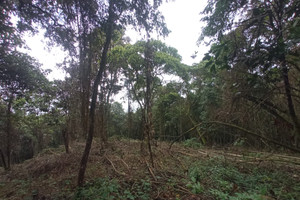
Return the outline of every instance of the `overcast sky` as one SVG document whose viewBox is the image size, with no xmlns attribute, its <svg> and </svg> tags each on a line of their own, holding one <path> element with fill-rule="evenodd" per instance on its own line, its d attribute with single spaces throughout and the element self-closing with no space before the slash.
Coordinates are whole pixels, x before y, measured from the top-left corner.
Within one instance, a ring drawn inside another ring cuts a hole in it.
<svg viewBox="0 0 300 200">
<path fill-rule="evenodd" d="M 176 48 L 183 59 L 183 63 L 190 65 L 199 62 L 203 56 L 208 50 L 208 47 L 204 46 L 199 46 L 199 48 L 196 44 L 197 40 L 201 32 L 201 28 L 200 17 L 199 13 L 204 9 L 206 2 L 205 0 L 178 0 L 174 1 L 169 1 L 168 3 L 164 3 L 160 9 L 164 16 L 168 27 L 172 31 L 166 39 L 160 38 L 154 38 L 157 39 L 161 39 L 168 45 Z M 54 71 L 47 77 L 52 80 L 55 79 L 63 79 L 65 75 L 63 71 L 59 71 L 56 67 L 56 63 L 62 62 L 66 54 L 57 47 L 53 47 L 51 51 L 47 50 L 47 46 L 45 42 L 41 42 L 43 41 L 42 33 L 33 37 L 26 37 L 26 41 L 28 45 L 31 50 L 27 52 L 34 57 L 43 65 L 43 69 L 51 69 Z M 140 36 L 132 30 L 127 30 L 126 33 L 132 40 L 134 42 L 141 38 Z M 194 60 L 190 57 L 196 52 L 198 52 L 197 56 Z"/>
</svg>

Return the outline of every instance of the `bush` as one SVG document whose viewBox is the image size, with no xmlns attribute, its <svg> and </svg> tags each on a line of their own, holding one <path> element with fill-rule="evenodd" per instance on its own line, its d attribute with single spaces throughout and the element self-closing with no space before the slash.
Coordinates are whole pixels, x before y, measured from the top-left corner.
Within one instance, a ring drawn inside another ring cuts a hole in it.
<svg viewBox="0 0 300 200">
<path fill-rule="evenodd" d="M 99 178 L 94 181 L 90 183 L 85 184 L 85 186 L 81 188 L 78 188 L 78 189 L 75 195 L 75 199 L 80 200 L 101 200 L 126 199 L 133 200 L 137 199 L 142 200 L 146 200 L 150 199 L 151 185 L 150 181 L 146 180 L 141 180 L 137 182 L 132 185 L 125 185 L 121 186 L 118 182 L 118 181 L 114 179 L 110 180 L 106 178 L 105 179 Z"/>
<path fill-rule="evenodd" d="M 200 148 L 202 146 L 200 142 L 199 142 L 197 138 L 191 138 L 186 140 L 183 142 L 183 145 L 186 147 L 196 148 Z"/>
<path fill-rule="evenodd" d="M 205 162 L 199 162 L 190 167 L 189 174 L 190 181 L 187 186 L 191 189 L 192 192 L 197 194 L 202 193 L 212 196 L 217 199 L 226 199 L 230 200 L 245 199 L 255 199 L 253 200 L 265 199 L 266 197 L 289 200 L 298 198 L 300 193 L 300 183 L 288 175 L 282 172 L 273 172 L 267 169 L 259 168 L 249 169 L 249 172 L 240 171 L 238 167 L 230 164 L 226 164 L 216 158 Z"/>
</svg>

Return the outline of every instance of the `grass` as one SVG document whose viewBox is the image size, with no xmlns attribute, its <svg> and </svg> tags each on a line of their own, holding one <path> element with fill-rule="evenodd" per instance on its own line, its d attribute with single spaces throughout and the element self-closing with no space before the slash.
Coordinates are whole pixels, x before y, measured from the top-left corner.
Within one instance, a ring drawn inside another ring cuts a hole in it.
<svg viewBox="0 0 300 200">
<path fill-rule="evenodd" d="M 243 199 L 300 199 L 300 167 L 298 163 L 300 159 L 298 155 L 282 155 L 263 152 L 245 152 L 241 149 L 234 150 L 216 150 L 198 146 L 193 140 L 180 144 L 175 144 L 169 151 L 169 143 L 160 142 L 154 149 L 155 168 L 149 165 L 148 156 L 140 153 L 140 142 L 135 140 L 115 139 L 109 142 L 108 148 L 100 153 L 100 147 L 96 141 L 92 149 L 86 174 L 86 184 L 81 188 L 76 188 L 76 183 L 80 157 L 83 150 L 84 144 L 78 143 L 72 145 L 72 150 L 71 154 L 65 154 L 62 147 L 47 150 L 34 158 L 14 167 L 10 172 L 0 171 L 0 199 L 112 199 L 127 199 L 131 200 L 138 199 L 226 199 L 230 200 Z"/>
</svg>

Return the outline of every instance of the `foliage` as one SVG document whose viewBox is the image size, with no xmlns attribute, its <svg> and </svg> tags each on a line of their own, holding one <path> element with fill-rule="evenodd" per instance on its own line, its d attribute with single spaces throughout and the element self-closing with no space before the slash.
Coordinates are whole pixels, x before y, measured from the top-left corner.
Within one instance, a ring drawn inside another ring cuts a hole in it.
<svg viewBox="0 0 300 200">
<path fill-rule="evenodd" d="M 202 19 L 206 24 L 199 39 L 200 43 L 208 40 L 214 43 L 209 51 L 204 58 L 207 67 L 214 71 L 222 70 L 226 72 L 231 78 L 226 81 L 229 84 L 227 90 L 233 93 L 226 96 L 232 99 L 232 105 L 239 103 L 238 107 L 243 107 L 235 110 L 238 112 L 247 112 L 247 118 L 257 118 L 258 122 L 274 118 L 287 126 L 293 126 L 293 130 L 289 129 L 283 130 L 286 137 L 277 137 L 276 139 L 284 140 L 287 143 L 292 131 L 295 138 L 293 142 L 297 147 L 298 139 L 300 132 L 300 123 L 298 115 L 299 111 L 299 102 L 298 89 L 297 81 L 292 74 L 299 74 L 299 64 L 296 60 L 290 61 L 291 55 L 299 55 L 299 37 L 297 40 L 294 34 L 299 28 L 298 22 L 299 4 L 297 1 L 282 1 L 278 0 L 272 1 L 254 1 L 242 0 L 226 1 L 210 0 L 202 13 L 204 15 Z M 274 131 L 278 132 L 278 127 L 271 127 L 264 129 L 261 123 L 253 123 L 256 129 L 265 132 L 272 137 Z M 259 112 L 259 117 L 255 113 L 251 111 L 251 106 L 260 107 L 265 113 Z M 251 127 L 247 123 L 234 121 L 236 124 L 240 123 L 245 127 Z"/>
<path fill-rule="evenodd" d="M 193 193 L 206 193 L 213 196 L 217 199 L 263 199 L 266 197 L 276 197 L 282 199 L 297 199 L 298 195 L 299 185 L 296 180 L 281 172 L 273 171 L 269 171 L 268 169 L 254 168 L 251 167 L 244 169 L 234 165 L 225 163 L 219 159 L 212 159 L 206 162 L 199 162 L 194 164 L 189 170 L 190 183 L 188 185 Z M 281 184 L 286 185 L 283 188 Z M 289 188 L 290 185 L 293 188 Z"/>
<path fill-rule="evenodd" d="M 0 70 L 0 82 L 3 87 L 5 87 L 1 89 L 4 90 L 4 88 L 8 88 L 12 90 L 16 90 L 15 93 L 20 92 L 27 89 L 27 90 L 42 89 L 41 87 L 47 83 L 47 81 L 44 75 L 41 71 L 39 64 L 31 57 L 23 53 L 18 52 L 14 51 L 2 57 L 1 61 Z"/>
<path fill-rule="evenodd" d="M 118 190 L 120 186 L 119 185 L 116 180 L 112 180 L 110 181 L 107 179 L 96 179 L 94 183 L 90 183 L 86 184 L 84 188 L 80 188 L 77 192 L 75 199 L 114 199 L 119 197 L 119 193 Z"/>
<path fill-rule="evenodd" d="M 151 183 L 148 181 L 143 179 L 138 182 L 140 183 L 135 184 L 130 187 L 126 185 L 122 186 L 118 181 L 114 179 L 110 180 L 106 178 L 102 179 L 103 178 L 98 178 L 93 181 L 93 182 L 85 184 L 84 187 L 78 189 L 75 195 L 75 199 L 128 199 L 133 200 L 138 199 L 145 200 L 150 199 L 149 193 L 151 192 Z M 129 187 L 127 188 L 121 188 L 123 187 Z"/>
<path fill-rule="evenodd" d="M 187 184 L 187 187 L 195 194 L 199 194 L 204 192 L 204 189 L 202 185 L 201 184 L 201 180 L 200 173 L 197 168 L 193 168 L 189 170 L 189 177 L 191 181 L 191 182 Z"/>
<path fill-rule="evenodd" d="M 118 136 L 123 136 L 125 133 L 126 128 L 125 125 L 125 120 L 126 115 L 123 109 L 122 104 L 118 103 L 119 102 L 115 102 L 110 105 L 109 121 L 108 122 L 109 131 L 108 129 L 109 136 L 120 135 Z"/>
<path fill-rule="evenodd" d="M 186 198 L 215 199 L 264 199 L 268 198 L 287 199 L 297 199 L 299 195 L 299 171 L 297 154 L 276 154 L 261 152 L 246 151 L 240 148 L 235 151 L 230 150 L 205 148 L 197 149 L 185 147 L 181 143 L 174 145 L 170 151 L 166 142 L 158 142 L 158 147 L 155 148 L 155 155 L 159 155 L 156 160 L 160 168 L 152 169 L 153 175 L 150 174 L 147 162 L 143 162 L 144 156 L 137 151 L 140 147 L 140 141 L 134 140 L 111 138 L 109 142 L 109 151 L 103 154 L 99 154 L 100 143 L 95 140 L 91 158 L 88 167 L 86 183 L 81 189 L 76 186 L 76 174 L 77 170 L 76 163 L 79 158 L 84 147 L 82 142 L 74 143 L 69 154 L 65 154 L 63 146 L 56 148 L 49 148 L 33 158 L 23 163 L 14 166 L 12 171 L 0 172 L 0 199 L 32 199 L 34 193 L 38 198 L 57 199 L 158 199 L 182 199 Z"/>
<path fill-rule="evenodd" d="M 166 86 L 162 86 L 158 89 L 158 93 L 157 98 L 155 101 L 153 110 L 154 112 L 154 124 L 157 132 L 160 139 L 169 140 L 181 134 L 182 130 L 187 127 L 184 126 L 187 125 L 186 121 L 186 117 L 187 113 L 186 110 L 186 106 L 184 105 L 185 99 L 180 96 L 181 89 L 183 88 L 182 83 L 170 82 Z"/>
<path fill-rule="evenodd" d="M 160 41 L 156 40 L 152 40 L 148 42 L 144 41 L 139 41 L 132 45 L 127 45 L 122 54 L 124 56 L 122 60 L 126 60 L 127 64 L 124 68 L 124 74 L 130 87 L 134 97 L 134 100 L 138 101 L 141 105 L 145 104 L 144 99 L 146 96 L 146 80 L 145 78 L 147 71 L 145 66 L 148 59 L 151 64 L 151 75 L 152 79 L 151 89 L 152 97 L 154 100 L 157 89 L 162 83 L 161 77 L 163 73 L 166 74 L 175 74 L 180 77 L 184 72 L 184 65 L 180 62 L 181 58 L 176 49 L 169 47 L 165 44 Z M 145 59 L 145 55 L 147 48 L 150 48 L 150 57 Z"/>
<path fill-rule="evenodd" d="M 187 139 L 183 142 L 183 146 L 188 147 L 194 148 L 198 148 L 202 146 L 202 145 L 197 138 L 189 138 L 191 139 Z"/>
</svg>

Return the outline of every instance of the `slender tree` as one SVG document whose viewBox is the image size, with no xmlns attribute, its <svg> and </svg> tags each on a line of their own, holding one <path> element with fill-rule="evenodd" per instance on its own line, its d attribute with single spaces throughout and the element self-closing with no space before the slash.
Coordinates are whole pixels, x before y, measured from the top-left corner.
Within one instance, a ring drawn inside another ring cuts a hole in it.
<svg viewBox="0 0 300 200">
<path fill-rule="evenodd" d="M 157 7 L 161 2 L 155 0 L 153 5 L 147 1 L 143 2 L 139 1 L 133 2 L 120 1 L 110 0 L 108 6 L 105 33 L 105 41 L 101 56 L 101 59 L 98 71 L 95 80 L 93 84 L 91 103 L 90 108 L 90 116 L 89 129 L 87 137 L 85 149 L 81 160 L 79 173 L 78 176 L 78 185 L 81 186 L 83 185 L 84 176 L 88 159 L 88 158 L 92 143 L 94 131 L 95 118 L 95 114 L 96 104 L 98 92 L 98 87 L 103 77 L 103 73 L 105 69 L 107 62 L 107 58 L 109 47 L 111 43 L 113 33 L 116 29 L 118 24 L 123 25 L 125 24 L 119 24 L 120 21 L 126 24 L 126 19 L 130 18 L 136 22 L 136 25 L 140 25 L 142 27 L 147 27 L 147 30 L 151 31 L 155 26 L 163 25 L 161 21 L 156 21 L 158 20 L 159 13 L 156 11 Z M 132 12 L 136 14 L 136 18 L 132 18 Z M 164 27 L 159 30 L 163 30 L 162 34 L 166 33 Z"/>
<path fill-rule="evenodd" d="M 129 89 L 133 97 L 133 100 L 137 101 L 141 110 L 141 117 L 143 125 L 142 138 L 147 140 L 147 147 L 150 157 L 150 163 L 154 166 L 151 143 L 154 136 L 154 130 L 152 109 L 154 100 L 156 96 L 158 88 L 162 84 L 162 76 L 165 74 L 174 74 L 180 77 L 184 67 L 181 63 L 181 58 L 178 54 L 176 49 L 169 47 L 160 41 L 154 40 L 150 40 L 146 41 L 139 41 L 133 45 L 127 45 L 125 49 L 123 55 L 127 58 L 125 67 L 124 68 L 124 76 L 127 78 L 126 85 Z M 144 149 L 144 144 L 142 141 L 142 152 Z"/>
</svg>

